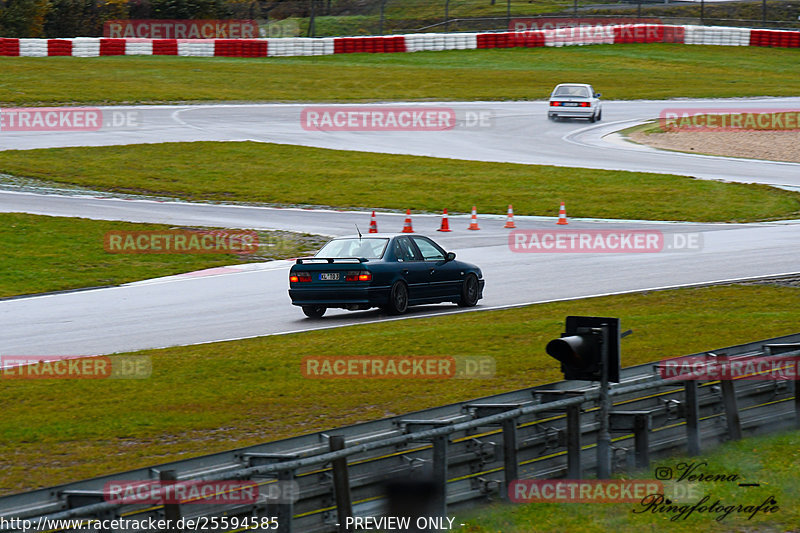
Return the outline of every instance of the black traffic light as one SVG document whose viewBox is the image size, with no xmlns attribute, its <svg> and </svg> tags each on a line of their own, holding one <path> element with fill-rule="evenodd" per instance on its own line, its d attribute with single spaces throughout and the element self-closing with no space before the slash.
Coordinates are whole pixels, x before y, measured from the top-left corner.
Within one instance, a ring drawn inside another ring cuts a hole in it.
<svg viewBox="0 0 800 533">
<path fill-rule="evenodd" d="M 568 316 L 566 320 L 565 331 L 559 339 L 554 339 L 547 344 L 546 351 L 549 355 L 561 362 L 561 368 L 566 380 L 577 380 L 600 381 L 603 373 L 603 349 L 607 347 L 608 353 L 607 377 L 609 382 L 619 383 L 620 365 L 620 330 L 618 318 L 600 317 Z"/>
</svg>

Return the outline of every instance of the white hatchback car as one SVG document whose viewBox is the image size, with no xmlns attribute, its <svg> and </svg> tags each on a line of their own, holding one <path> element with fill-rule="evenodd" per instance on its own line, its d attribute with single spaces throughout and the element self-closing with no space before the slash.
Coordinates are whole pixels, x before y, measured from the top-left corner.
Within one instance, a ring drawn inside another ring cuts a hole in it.
<svg viewBox="0 0 800 533">
<path fill-rule="evenodd" d="M 549 101 L 548 118 L 554 120 L 561 118 L 587 118 L 591 123 L 602 119 L 602 107 L 599 99 L 601 94 L 595 92 L 591 85 L 586 84 L 567 83 L 557 85 L 551 94 Z"/>
</svg>

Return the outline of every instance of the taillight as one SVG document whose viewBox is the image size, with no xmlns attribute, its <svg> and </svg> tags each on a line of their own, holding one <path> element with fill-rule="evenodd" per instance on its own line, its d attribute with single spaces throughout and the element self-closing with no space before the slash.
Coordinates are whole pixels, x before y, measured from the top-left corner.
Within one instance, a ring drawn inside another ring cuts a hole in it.
<svg viewBox="0 0 800 533">
<path fill-rule="evenodd" d="M 296 272 L 290 275 L 289 281 L 293 283 L 298 282 L 311 282 L 312 280 L 311 274 L 307 272 Z"/>
<path fill-rule="evenodd" d="M 581 102 L 580 105 L 582 107 L 590 107 L 591 105 L 591 103 L 589 102 Z"/>
<path fill-rule="evenodd" d="M 372 275 L 370 272 L 358 271 L 348 271 L 345 276 L 345 281 L 349 282 L 350 281 L 372 281 Z"/>
<path fill-rule="evenodd" d="M 556 101 L 551 101 L 550 104 L 550 106 L 559 106 L 563 103 Z"/>
</svg>

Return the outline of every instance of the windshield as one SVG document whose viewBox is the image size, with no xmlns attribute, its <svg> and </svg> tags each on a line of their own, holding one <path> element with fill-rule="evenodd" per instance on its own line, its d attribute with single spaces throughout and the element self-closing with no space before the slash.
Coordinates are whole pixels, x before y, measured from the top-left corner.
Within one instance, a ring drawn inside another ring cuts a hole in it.
<svg viewBox="0 0 800 533">
<path fill-rule="evenodd" d="M 589 92 L 587 88 L 580 86 L 560 86 L 554 92 L 553 96 L 562 96 L 585 97 L 589 97 Z"/>
<path fill-rule="evenodd" d="M 388 238 L 346 238 L 344 239 L 335 239 L 326 244 L 316 255 L 316 257 L 335 258 L 348 258 L 352 257 L 372 259 L 376 259 L 381 258 L 388 243 Z"/>
</svg>

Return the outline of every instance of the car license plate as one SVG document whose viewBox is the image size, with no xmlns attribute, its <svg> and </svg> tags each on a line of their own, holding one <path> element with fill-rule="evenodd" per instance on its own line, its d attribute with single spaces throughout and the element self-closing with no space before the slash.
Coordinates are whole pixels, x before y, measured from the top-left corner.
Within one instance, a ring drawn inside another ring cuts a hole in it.
<svg viewBox="0 0 800 533">
<path fill-rule="evenodd" d="M 577 107 L 579 105 L 577 102 L 566 102 L 562 105 L 567 106 Z"/>
<path fill-rule="evenodd" d="M 320 275 L 319 279 L 322 281 L 326 281 L 339 280 L 339 273 L 320 273 Z"/>
</svg>

